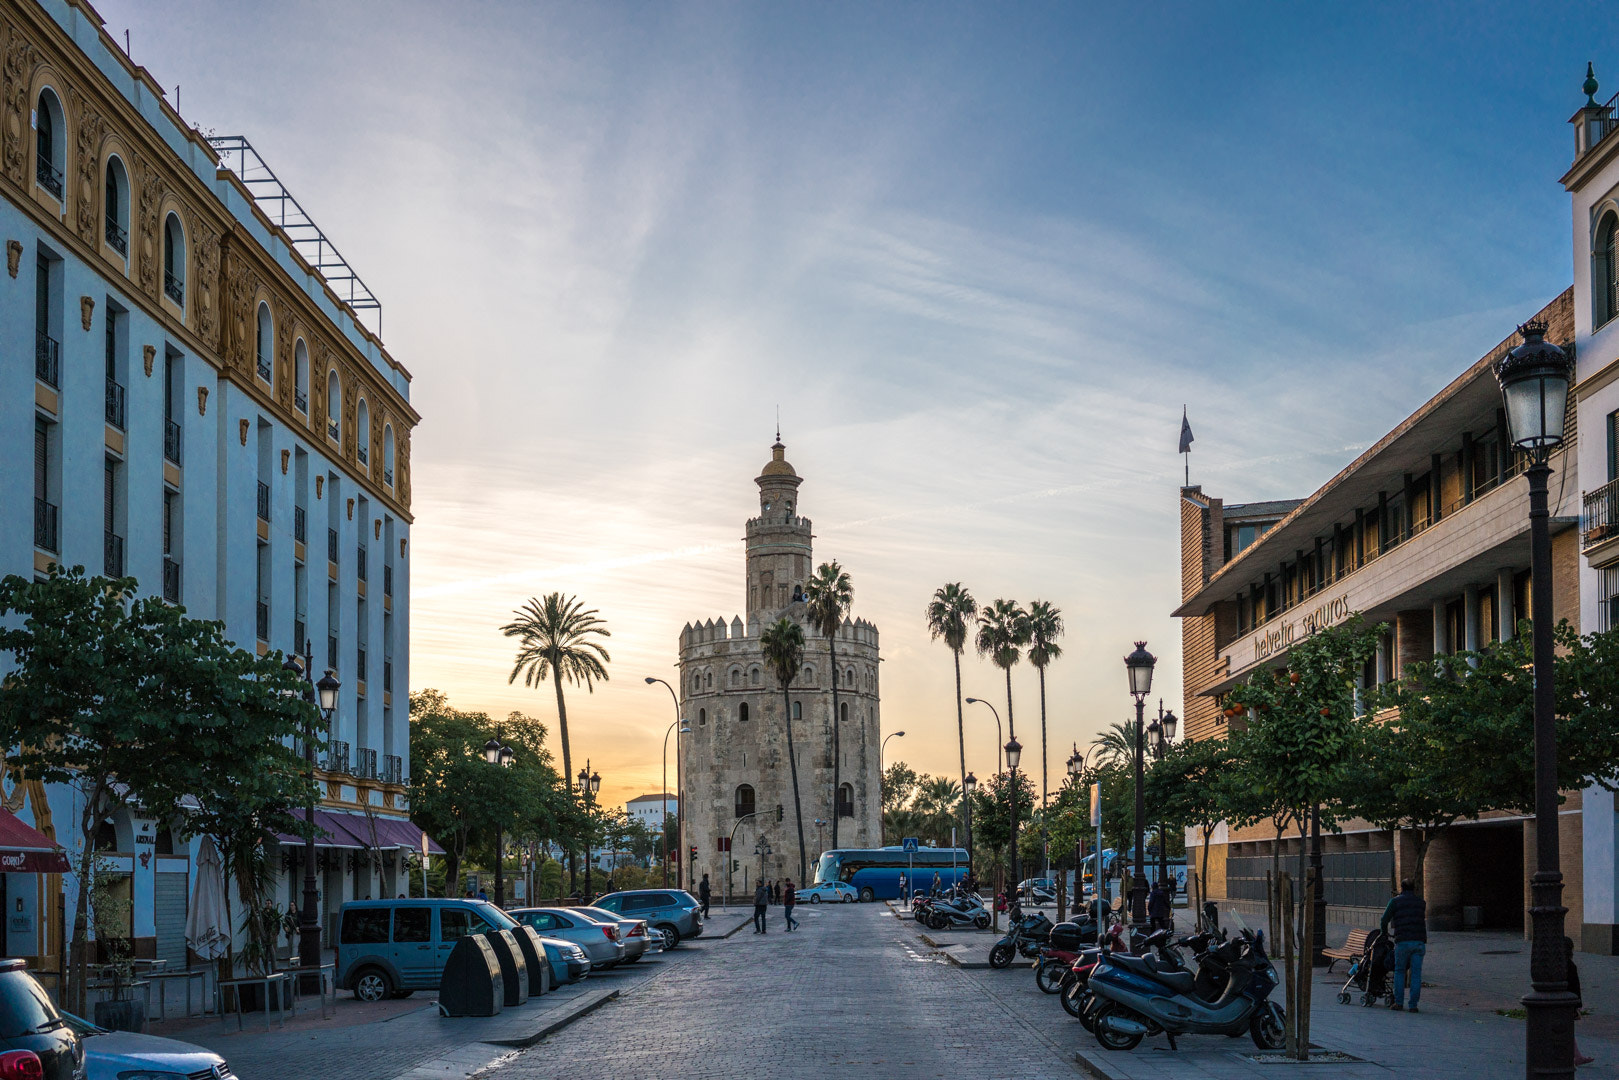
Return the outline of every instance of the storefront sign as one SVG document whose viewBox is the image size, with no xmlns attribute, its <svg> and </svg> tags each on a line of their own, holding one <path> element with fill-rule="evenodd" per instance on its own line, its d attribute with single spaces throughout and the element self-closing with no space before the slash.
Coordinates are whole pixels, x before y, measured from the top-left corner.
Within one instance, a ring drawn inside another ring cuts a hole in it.
<svg viewBox="0 0 1619 1080">
<path fill-rule="evenodd" d="M 1332 625 L 1349 615 L 1350 611 L 1347 594 L 1325 601 L 1299 618 L 1285 622 L 1253 638 L 1253 661 L 1263 660 L 1278 651 L 1289 647 L 1297 638 L 1301 638 Z"/>
</svg>

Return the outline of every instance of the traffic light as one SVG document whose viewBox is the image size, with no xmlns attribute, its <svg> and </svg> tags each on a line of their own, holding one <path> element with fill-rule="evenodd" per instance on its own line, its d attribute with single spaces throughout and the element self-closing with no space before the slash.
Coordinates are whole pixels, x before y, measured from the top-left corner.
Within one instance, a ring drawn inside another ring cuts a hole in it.
<svg viewBox="0 0 1619 1080">
<path fill-rule="evenodd" d="M 690 847 L 690 857 L 693 861 L 697 858 L 698 852 L 698 848 L 694 845 Z"/>
<path fill-rule="evenodd" d="M 777 804 L 775 810 L 775 818 L 778 823 L 782 822 L 784 814 L 782 804 Z"/>
<path fill-rule="evenodd" d="M 734 872 L 740 869 L 740 864 L 739 860 L 732 859 L 732 871 Z"/>
</svg>

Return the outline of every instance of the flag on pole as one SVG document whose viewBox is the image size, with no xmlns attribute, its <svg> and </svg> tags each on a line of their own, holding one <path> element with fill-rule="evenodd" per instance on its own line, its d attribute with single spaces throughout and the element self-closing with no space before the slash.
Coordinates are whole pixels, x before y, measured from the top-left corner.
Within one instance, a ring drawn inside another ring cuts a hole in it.
<svg viewBox="0 0 1619 1080">
<path fill-rule="evenodd" d="M 1177 452 L 1184 454 L 1189 453 L 1194 437 L 1183 405 L 1183 421 L 1179 439 L 1179 448 Z"/>
</svg>

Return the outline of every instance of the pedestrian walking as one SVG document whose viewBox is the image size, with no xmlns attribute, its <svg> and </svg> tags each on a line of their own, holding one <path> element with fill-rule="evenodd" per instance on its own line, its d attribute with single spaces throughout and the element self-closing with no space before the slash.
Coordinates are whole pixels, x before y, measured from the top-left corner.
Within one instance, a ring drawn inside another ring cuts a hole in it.
<svg viewBox="0 0 1619 1080">
<path fill-rule="evenodd" d="M 1171 901 L 1164 880 L 1160 879 L 1153 884 L 1147 899 L 1147 910 L 1151 930 L 1169 929 L 1171 919 Z"/>
<path fill-rule="evenodd" d="M 1401 890 L 1387 905 L 1380 921 L 1380 929 L 1394 940 L 1393 981 L 1393 1001 L 1389 1008 L 1396 1011 L 1418 1012 L 1426 943 L 1426 902 L 1416 893 L 1414 880 L 1406 879 L 1401 882 Z M 1403 992 L 1408 979 L 1410 988 L 1408 1006 Z"/>
<path fill-rule="evenodd" d="M 783 902 L 787 933 L 798 928 L 798 923 L 794 917 L 793 911 L 796 904 L 796 890 L 793 882 L 789 877 L 785 882 L 783 888 Z"/>
<path fill-rule="evenodd" d="M 901 871 L 898 878 L 898 894 L 900 899 L 909 906 L 910 904 L 910 897 L 907 887 L 907 877 L 905 873 Z"/>
<path fill-rule="evenodd" d="M 701 904 L 703 917 L 708 919 L 711 896 L 711 888 L 708 875 L 705 873 L 702 877 L 698 889 L 698 898 Z"/>
<path fill-rule="evenodd" d="M 761 879 L 756 888 L 754 898 L 754 912 L 755 934 L 766 934 L 766 919 L 769 900 L 769 885 Z"/>
<path fill-rule="evenodd" d="M 941 895 L 943 888 L 940 873 L 936 871 L 934 875 L 930 893 L 935 897 Z"/>
<path fill-rule="evenodd" d="M 1583 1006 L 1583 998 L 1578 970 L 1574 958 L 1574 944 L 1571 938 L 1565 936 L 1566 989 L 1582 1001 L 1575 1003 L 1574 1018 L 1578 1020 L 1580 1011 Z M 1576 1038 L 1574 1046 L 1574 1061 L 1577 1067 L 1593 1063 L 1596 1059 L 1583 1053 L 1580 1049 Z"/>
</svg>

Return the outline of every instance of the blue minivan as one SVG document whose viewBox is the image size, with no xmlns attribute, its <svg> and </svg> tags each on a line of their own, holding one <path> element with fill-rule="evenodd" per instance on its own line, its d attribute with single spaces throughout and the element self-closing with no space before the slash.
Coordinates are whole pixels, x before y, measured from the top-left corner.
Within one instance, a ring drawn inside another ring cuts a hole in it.
<svg viewBox="0 0 1619 1080">
<path fill-rule="evenodd" d="M 461 899 L 394 899 L 346 902 L 340 912 L 337 957 L 338 986 L 352 991 L 357 999 L 373 1002 L 389 997 L 404 998 L 419 989 L 436 989 L 451 951 L 462 937 L 497 930 L 518 928 L 515 922 L 492 904 L 484 901 Z"/>
</svg>

